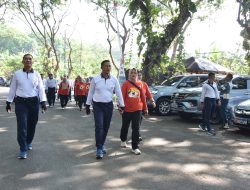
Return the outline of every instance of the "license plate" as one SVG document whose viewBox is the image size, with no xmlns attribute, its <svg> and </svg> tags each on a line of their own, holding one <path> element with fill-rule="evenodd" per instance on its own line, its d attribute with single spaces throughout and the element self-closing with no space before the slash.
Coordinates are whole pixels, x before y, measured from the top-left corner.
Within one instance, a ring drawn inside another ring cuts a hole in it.
<svg viewBox="0 0 250 190">
<path fill-rule="evenodd" d="M 247 125 L 247 119 L 243 118 L 235 118 L 234 121 L 236 123 L 244 125 Z"/>
</svg>

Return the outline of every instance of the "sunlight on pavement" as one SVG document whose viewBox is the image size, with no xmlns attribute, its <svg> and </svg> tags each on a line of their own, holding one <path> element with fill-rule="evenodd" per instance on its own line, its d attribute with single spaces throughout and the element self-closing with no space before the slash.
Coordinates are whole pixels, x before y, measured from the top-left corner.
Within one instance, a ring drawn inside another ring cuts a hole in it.
<svg viewBox="0 0 250 190">
<path fill-rule="evenodd" d="M 153 138 L 149 139 L 147 142 L 143 143 L 148 146 L 163 146 L 164 145 L 171 144 L 171 141 L 167 141 L 166 139 L 160 138 Z"/>
<path fill-rule="evenodd" d="M 5 132 L 7 132 L 8 131 L 6 127 L 2 128 L 0 128 L 0 133 Z"/>
<path fill-rule="evenodd" d="M 40 179 L 50 177 L 52 176 L 51 172 L 40 172 L 36 173 L 28 174 L 21 178 L 23 180 L 29 180 Z"/>
<path fill-rule="evenodd" d="M 195 180 L 199 180 L 199 181 L 208 185 L 226 186 L 230 186 L 230 184 L 231 180 L 229 179 L 216 176 L 206 174 L 202 174 L 198 176 L 195 176 Z"/>
<path fill-rule="evenodd" d="M 114 179 L 106 181 L 104 184 L 105 187 L 109 187 L 111 188 L 115 187 L 126 186 L 130 184 L 131 182 L 131 180 L 123 178 L 119 178 L 121 179 Z"/>
</svg>

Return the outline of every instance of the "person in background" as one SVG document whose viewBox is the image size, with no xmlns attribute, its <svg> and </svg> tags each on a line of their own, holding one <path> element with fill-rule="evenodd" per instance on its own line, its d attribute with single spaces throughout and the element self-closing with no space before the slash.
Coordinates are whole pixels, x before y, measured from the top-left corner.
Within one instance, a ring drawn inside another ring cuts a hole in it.
<svg viewBox="0 0 250 190">
<path fill-rule="evenodd" d="M 51 73 L 49 73 L 48 77 L 49 77 L 46 82 L 46 86 L 47 98 L 49 105 L 49 107 L 54 107 L 56 97 L 57 87 L 57 81 L 53 78 L 53 74 Z"/>
<path fill-rule="evenodd" d="M 69 84 L 69 90 L 68 99 L 71 103 L 71 94 L 72 96 L 71 92 L 73 84 L 72 85 L 72 80 L 69 79 L 69 76 L 66 76 L 68 84 Z"/>
<path fill-rule="evenodd" d="M 146 82 L 142 81 L 142 75 L 141 71 L 138 71 L 138 80 L 141 81 L 142 85 L 142 91 L 147 99 L 151 102 L 153 108 L 157 107 L 156 106 L 156 104 L 150 91 L 148 86 Z M 140 134 L 140 128 L 139 129 L 139 140 L 142 141 L 142 138 Z M 142 121 L 143 117 L 143 116 L 141 117 L 140 126 L 141 126 Z"/>
<path fill-rule="evenodd" d="M 46 79 L 44 79 L 44 74 L 40 74 L 41 76 L 41 78 L 43 82 L 44 87 L 46 90 Z"/>
<path fill-rule="evenodd" d="M 217 88 L 217 84 L 215 82 L 215 74 L 213 73 L 209 73 L 208 76 L 208 81 L 204 83 L 202 87 L 201 102 L 201 109 L 202 109 L 204 114 L 203 117 L 203 123 L 199 125 L 199 128 L 204 131 L 205 131 L 207 127 L 207 134 L 212 136 L 216 135 L 214 131 L 214 130 L 211 129 L 210 124 L 210 119 L 213 114 L 215 111 L 216 102 L 220 107 L 220 99 L 219 92 Z"/>
<path fill-rule="evenodd" d="M 83 101 L 85 108 L 86 106 L 87 96 L 88 96 L 90 85 L 90 78 L 87 78 L 85 83 L 84 94 L 84 99 L 83 97 L 84 103 Z"/>
<path fill-rule="evenodd" d="M 220 81 L 220 96 L 221 101 L 220 112 L 222 120 L 222 127 L 220 128 L 228 129 L 229 127 L 227 115 L 227 107 L 229 100 L 230 96 L 229 96 L 231 88 L 230 83 L 233 77 L 234 76 L 230 73 L 228 73 L 224 79 Z"/>
<path fill-rule="evenodd" d="M 80 78 L 79 74 L 75 79 L 74 84 L 74 97 L 76 104 L 77 107 L 78 105 L 78 98 L 76 94 L 76 86 L 79 81 L 79 76 Z"/>
<path fill-rule="evenodd" d="M 122 115 L 122 125 L 120 133 L 121 145 L 121 147 L 127 147 L 126 140 L 127 142 L 127 136 L 130 123 L 131 121 L 132 123 L 132 152 L 137 155 L 138 155 L 142 154 L 139 148 L 139 130 L 142 114 L 143 113 L 147 116 L 148 112 L 145 94 L 144 95 L 143 89 L 142 91 L 143 86 L 142 82 L 138 80 L 138 74 L 137 70 L 134 68 L 129 71 L 129 76 L 128 80 L 125 81 L 122 86 L 122 92 L 125 105 L 124 111 Z"/>
<path fill-rule="evenodd" d="M 18 157 L 20 159 L 27 159 L 28 150 L 32 150 L 32 144 L 35 133 L 36 127 L 38 121 L 39 111 L 39 102 L 40 102 L 43 113 L 46 109 L 46 98 L 45 91 L 42 79 L 39 73 L 33 70 L 32 66 L 33 64 L 33 56 L 30 54 L 25 54 L 22 61 L 23 65 L 23 69 L 16 71 L 13 77 L 10 87 L 9 93 L 7 98 L 6 107 L 6 111 L 9 112 L 11 111 L 11 103 L 16 95 L 15 102 L 15 111 L 17 122 L 17 140 L 20 147 L 20 151 Z"/>
<path fill-rule="evenodd" d="M 69 95 L 70 86 L 67 80 L 67 78 L 68 77 L 64 76 L 62 81 L 59 86 L 58 94 L 60 98 L 60 102 L 62 110 L 63 108 L 64 110 L 66 106 L 67 106 Z"/>
<path fill-rule="evenodd" d="M 96 151 L 96 158 L 101 160 L 106 152 L 105 143 L 109 128 L 112 117 L 113 109 L 113 96 L 115 91 L 118 98 L 119 104 L 120 105 L 119 110 L 121 113 L 124 108 L 124 103 L 119 83 L 115 77 L 110 74 L 111 70 L 111 64 L 109 60 L 105 60 L 101 62 L 101 68 L 102 72 L 91 80 L 89 92 L 87 97 L 86 108 L 86 115 L 90 114 L 90 105 L 94 104 L 93 105 L 93 109 L 95 124 L 95 129 Z"/>
<path fill-rule="evenodd" d="M 85 101 L 86 103 L 86 97 L 85 92 L 86 84 L 83 80 L 82 77 L 79 76 L 77 80 L 78 80 L 78 81 L 75 87 L 76 97 L 77 95 L 78 105 L 81 112 L 82 110 L 82 106 Z"/>
</svg>

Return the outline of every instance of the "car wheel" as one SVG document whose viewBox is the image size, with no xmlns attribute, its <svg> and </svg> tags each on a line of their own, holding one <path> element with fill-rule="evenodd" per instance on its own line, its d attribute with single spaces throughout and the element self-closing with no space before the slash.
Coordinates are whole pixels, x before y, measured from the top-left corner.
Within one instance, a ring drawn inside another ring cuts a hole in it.
<svg viewBox="0 0 250 190">
<path fill-rule="evenodd" d="M 162 99 L 160 99 L 157 103 L 156 108 L 156 112 L 160 115 L 165 116 L 169 114 L 171 110 L 169 109 L 171 109 L 170 104 L 170 100 L 166 98 Z"/>
</svg>

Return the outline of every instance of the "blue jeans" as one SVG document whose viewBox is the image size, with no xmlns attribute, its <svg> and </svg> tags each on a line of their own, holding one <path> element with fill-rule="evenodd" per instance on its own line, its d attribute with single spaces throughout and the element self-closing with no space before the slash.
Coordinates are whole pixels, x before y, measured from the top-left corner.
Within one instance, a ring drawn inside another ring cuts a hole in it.
<svg viewBox="0 0 250 190">
<path fill-rule="evenodd" d="M 36 125 L 38 120 L 39 110 L 39 103 L 38 98 L 28 99 L 30 98 L 18 98 L 17 96 L 15 104 L 15 110 L 17 122 L 17 140 L 21 151 L 26 151 L 28 150 L 27 145 L 32 143 L 35 133 Z"/>
<path fill-rule="evenodd" d="M 207 127 L 207 131 L 211 131 L 210 122 L 211 117 L 215 111 L 216 101 L 216 99 L 214 98 L 208 98 L 206 97 L 204 101 L 204 106 L 203 110 L 204 114 L 203 117 L 204 115 L 203 122 L 203 126 L 206 126 Z"/>
<path fill-rule="evenodd" d="M 221 102 L 220 113 L 222 120 L 223 127 L 228 121 L 228 116 L 227 107 L 229 100 L 227 99 L 221 98 Z"/>
<path fill-rule="evenodd" d="M 95 131 L 96 147 L 100 150 L 105 143 L 106 137 L 107 136 L 111 121 L 113 112 L 113 102 L 106 103 L 94 102 L 93 103 L 93 108 L 95 124 Z"/>
</svg>

